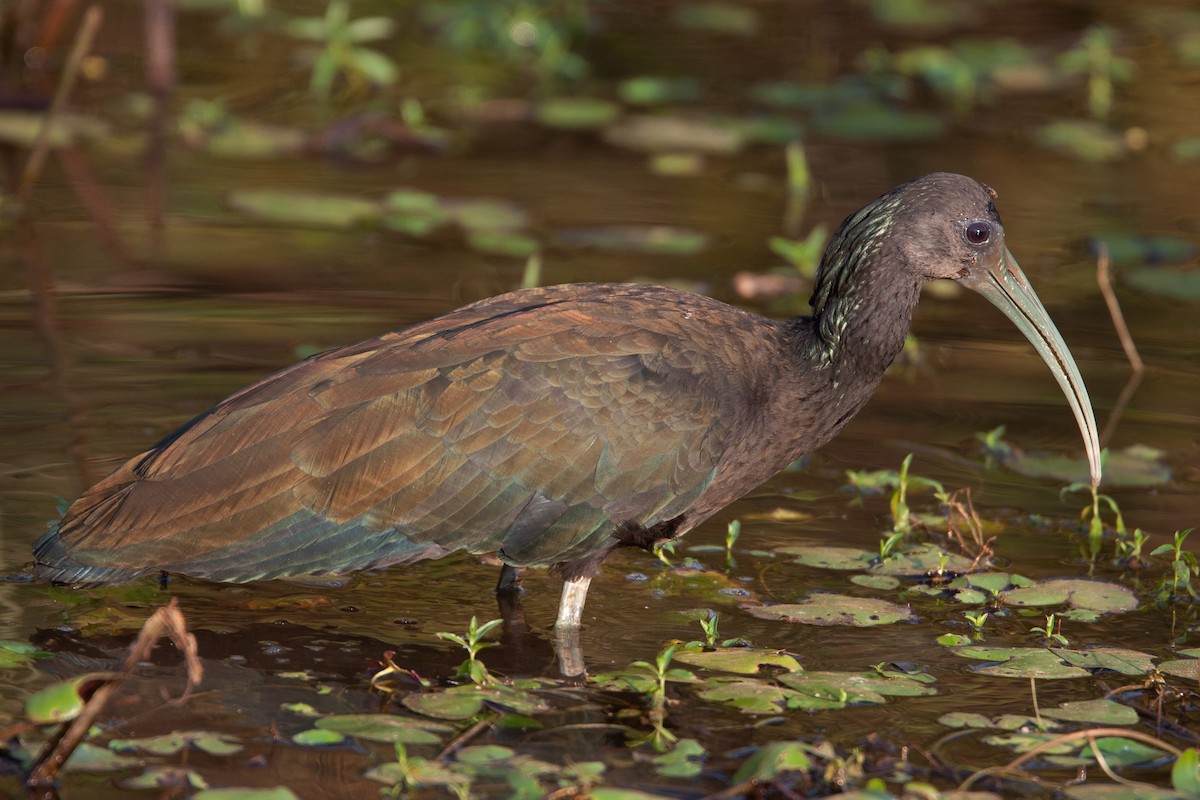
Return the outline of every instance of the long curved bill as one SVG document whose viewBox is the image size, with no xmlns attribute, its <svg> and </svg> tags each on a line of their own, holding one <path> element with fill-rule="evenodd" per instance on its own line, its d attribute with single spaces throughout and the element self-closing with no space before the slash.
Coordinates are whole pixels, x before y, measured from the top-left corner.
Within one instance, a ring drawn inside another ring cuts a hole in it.
<svg viewBox="0 0 1200 800">
<path fill-rule="evenodd" d="M 1061 387 L 1071 407 L 1084 439 L 1093 487 L 1099 485 L 1101 477 L 1101 459 L 1096 424 L 1087 390 L 1074 359 L 1050 317 L 1011 253 L 1005 248 L 1003 256 L 993 268 L 975 273 L 961 281 L 963 285 L 981 294 L 1002 311 L 1031 342 L 1048 366 Z"/>
</svg>

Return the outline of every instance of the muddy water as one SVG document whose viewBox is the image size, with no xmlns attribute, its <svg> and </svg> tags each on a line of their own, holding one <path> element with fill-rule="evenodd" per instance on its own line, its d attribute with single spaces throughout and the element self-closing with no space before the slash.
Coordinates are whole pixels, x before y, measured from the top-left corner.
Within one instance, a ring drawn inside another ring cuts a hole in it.
<svg viewBox="0 0 1200 800">
<path fill-rule="evenodd" d="M 609 224 L 668 224 L 705 232 L 712 244 L 696 255 L 607 254 L 560 247 L 544 252 L 544 281 L 674 279 L 733 302 L 732 274 L 778 266 L 765 241 L 782 232 L 786 201 L 782 148 L 761 146 L 711 161 L 698 177 L 650 175 L 644 157 L 604 145 L 596 135 L 551 132 L 523 124 L 462 123 L 472 134 L 444 155 L 409 155 L 366 166 L 334 158 L 246 161 L 223 159 L 173 143 L 166 162 L 167 192 L 160 246 L 148 225 L 141 143 L 135 123 L 121 117 L 114 135 L 82 148 L 125 251 L 104 242 L 61 165 L 53 161 L 36 189 L 32 219 L 3 251 L 0 273 L 0 558 L 15 580 L 0 585 L 0 638 L 34 642 L 59 655 L 0 690 L 7 716 L 27 692 L 58 677 L 109 667 L 151 608 L 177 596 L 197 633 L 209 672 L 204 693 L 168 726 L 212 729 L 241 736 L 261 762 L 198 756 L 193 767 L 236 771 L 239 783 L 289 784 L 304 798 L 375 792 L 360 775 L 379 753 L 306 750 L 272 743 L 281 703 L 311 700 L 310 686 L 282 676 L 306 670 L 336 689 L 327 711 L 370 709 L 381 702 L 365 690 L 371 664 L 389 649 L 400 663 L 436 679 L 451 674 L 462 658 L 434 636 L 495 615 L 494 568 L 465 557 L 308 585 L 282 582 L 233 587 L 180 579 L 169 586 L 66 592 L 19 580 L 31 544 L 64 499 L 232 391 L 310 352 L 395 329 L 519 284 L 522 260 L 473 252 L 454 238 L 423 242 L 379 230 L 331 231 L 262 223 L 231 212 L 224 200 L 232 189 L 266 187 L 379 196 L 404 185 L 447 196 L 502 197 L 527 208 L 534 231 Z M 919 358 L 892 370 L 874 400 L 835 442 L 690 534 L 677 556 L 697 558 L 701 572 L 673 573 L 645 553 L 616 553 L 593 584 L 582 639 L 592 674 L 651 657 L 669 640 L 698 638 L 700 629 L 677 612 L 706 606 L 722 612 L 722 635 L 794 652 L 809 669 L 863 669 L 884 661 L 916 661 L 938 677 L 941 694 L 841 712 L 795 713 L 754 740 L 815 735 L 848 745 L 875 731 L 899 745 L 928 745 L 947 731 L 935 722 L 945 710 L 1028 713 L 1025 686 L 976 675 L 932 641 L 946 630 L 965 632 L 961 609 L 917 603 L 918 622 L 875 629 L 817 628 L 755 619 L 739 607 L 747 599 L 791 603 L 813 589 L 846 591 L 845 577 L 768 556 L 775 547 L 823 541 L 874 549 L 889 524 L 887 497 L 856 498 L 845 490 L 845 470 L 893 468 L 914 451 L 914 471 L 953 488 L 969 487 L 981 516 L 1002 530 L 996 549 L 1003 568 L 1034 577 L 1085 576 L 1074 519 L 1083 499 L 1059 497 L 1060 482 L 982 466 L 975 434 L 1004 424 L 1009 442 L 1022 449 L 1080 456 L 1079 436 L 1055 382 L 1019 334 L 982 299 L 926 297 L 916 317 Z M 890 186 L 936 169 L 970 174 L 996 187 L 1011 246 L 1074 351 L 1103 427 L 1129 375 L 1083 241 L 1102 229 L 1195 237 L 1197 166 L 1172 160 L 1165 145 L 1190 134 L 1200 100 L 1196 77 L 1163 55 L 1159 40 L 1131 32 L 1122 43 L 1138 77 L 1119 97 L 1120 124 L 1146 127 L 1152 147 L 1120 164 L 1089 164 L 1045 151 L 1019 136 L 1081 102 L 1082 90 L 1007 99 L 980 110 L 930 144 L 861 144 L 815 136 L 805 146 L 817 187 L 803 224 L 831 224 Z M 710 110 L 736 109 L 741 87 L 760 80 L 848 71 L 866 44 L 927 41 L 815 3 L 773 20 L 752 43 L 647 25 L 662 8 L 604 8 L 585 47 L 602 82 L 642 73 L 693 74 L 711 86 Z M 1112 489 L 1128 523 L 1153 535 L 1151 547 L 1199 521 L 1200 340 L 1196 304 L 1118 286 L 1124 312 L 1149 369 L 1106 444 L 1159 447 L 1174 478 L 1151 489 Z M 258 41 L 255 63 L 209 13 L 181 13 L 180 97 L 229 97 L 237 112 L 311 124 L 304 78 L 278 40 Z M 511 675 L 555 674 L 552 623 L 560 582 L 536 571 L 525 580 L 525 633 L 514 632 L 484 657 L 494 672 Z M 1172 644 L 1195 647 L 1190 609 L 1175 617 L 1146 603 L 1139 612 L 1071 630 L 1080 643 L 1115 643 L 1166 656 Z M 136 4 L 115 4 L 100 42 L 113 70 L 105 81 L 81 88 L 79 105 L 108 113 L 139 83 Z M 550 758 L 603 758 L 615 785 L 642 781 L 618 735 L 591 738 L 498 739 Z M 743 714 L 681 696 L 671 722 L 715 753 L 746 745 Z M 993 29 L 959 33 L 1016 35 L 1033 47 L 1064 48 L 1088 21 L 1031 4 Z M 65 784 L 71 797 L 126 796 L 108 777 L 75 777 Z M 694 545 L 720 545 L 729 520 L 743 520 L 736 567 Z M 1087 680 L 1053 683 L 1042 705 L 1103 694 Z M 1027 642 L 1036 617 L 997 621 L 989 642 Z M 1140 574 L 1099 567 L 1095 576 L 1149 588 L 1166 568 L 1160 563 Z M 160 683 L 178 685 L 170 655 L 137 692 L 152 700 Z M 418 59 L 407 73 L 417 86 L 436 70 Z M 119 735 L 162 732 L 141 716 Z M 712 775 L 683 792 L 721 789 L 722 776 Z M 52 286 L 55 303 L 36 302 L 33 285 Z M 962 763 L 987 763 L 984 753 L 967 748 Z M 779 509 L 804 518 L 778 521 Z M 914 505 L 935 510 L 927 494 Z"/>
</svg>

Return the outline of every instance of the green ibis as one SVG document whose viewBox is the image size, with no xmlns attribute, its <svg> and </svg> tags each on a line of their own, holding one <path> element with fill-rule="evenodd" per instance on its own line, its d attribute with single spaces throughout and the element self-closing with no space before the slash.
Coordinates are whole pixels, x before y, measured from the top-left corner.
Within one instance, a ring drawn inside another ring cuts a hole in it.
<svg viewBox="0 0 1200 800">
<path fill-rule="evenodd" d="M 496 555 L 503 562 L 500 589 L 512 589 L 524 566 L 555 566 L 565 580 L 555 627 L 570 631 L 578 627 L 589 583 L 605 556 L 621 545 L 645 546 L 682 535 L 795 460 L 832 439 L 867 402 L 904 343 L 923 283 L 936 277 L 956 281 L 990 299 L 1029 338 L 1062 387 L 1084 438 L 1093 483 L 1100 480 L 1100 451 L 1089 397 L 1073 357 L 1005 243 L 992 189 L 963 176 L 938 172 L 897 187 L 846 219 L 829 243 L 817 275 L 810 315 L 777 322 L 699 295 L 657 286 L 582 284 L 523 290 L 476 302 L 433 320 L 315 356 L 252 384 L 221 402 L 88 489 L 33 546 L 37 573 L 58 582 L 81 585 L 115 582 L 162 571 L 230 582 L 329 574 L 415 562 L 460 551 Z"/>
</svg>

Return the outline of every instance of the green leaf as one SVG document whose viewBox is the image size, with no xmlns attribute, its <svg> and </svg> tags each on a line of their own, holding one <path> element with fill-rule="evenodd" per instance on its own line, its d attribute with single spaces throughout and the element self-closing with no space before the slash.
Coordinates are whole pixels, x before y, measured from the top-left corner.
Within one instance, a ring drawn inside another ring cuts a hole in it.
<svg viewBox="0 0 1200 800">
<path fill-rule="evenodd" d="M 154 755 L 172 755 L 190 747 L 212 755 L 230 755 L 241 751 L 243 747 L 236 736 L 199 730 L 188 730 L 155 736 L 129 739 L 114 739 L 109 742 L 109 747 L 116 752 L 142 751 Z"/>
<path fill-rule="evenodd" d="M 319 746 L 334 745 L 343 743 L 347 737 L 343 734 L 336 731 L 314 728 L 299 732 L 292 736 L 292 741 L 298 745 L 307 746 Z"/>
<path fill-rule="evenodd" d="M 1071 121 L 1066 120 L 1051 123 L 1041 128 L 1038 133 L 1038 140 L 1043 146 L 1061 153 L 1089 162 L 1101 162 L 1112 161 L 1127 155 L 1128 149 L 1121 133 L 1099 122 L 1089 120 Z"/>
<path fill-rule="evenodd" d="M 616 104 L 606 100 L 594 98 L 559 97 L 546 100 L 538 104 L 534 111 L 534 117 L 539 123 L 548 127 L 571 130 L 584 130 L 597 129 L 612 124 L 620 114 L 620 109 Z"/>
<path fill-rule="evenodd" d="M 380 205 L 374 201 L 352 196 L 290 190 L 262 190 L 241 189 L 228 192 L 227 201 L 230 207 L 239 212 L 277 223 L 338 228 L 348 228 L 376 220 L 380 214 Z"/>
<path fill-rule="evenodd" d="M 412 719 L 395 715 L 383 714 L 355 713 L 330 716 L 319 719 L 314 724 L 317 729 L 353 736 L 370 741 L 407 744 L 438 744 L 455 729 L 447 725 Z"/>
<path fill-rule="evenodd" d="M 912 620 L 913 615 L 910 607 L 897 605 L 883 600 L 827 593 L 812 594 L 803 603 L 766 606 L 747 606 L 746 610 L 752 615 L 764 619 L 780 620 L 814 625 L 866 627 Z"/>
<path fill-rule="evenodd" d="M 802 742 L 778 741 L 763 745 L 755 753 L 745 760 L 734 775 L 732 783 L 737 784 L 752 780 L 762 783 L 771 783 L 786 773 L 807 770 L 812 765 L 810 746 Z"/>
<path fill-rule="evenodd" d="M 727 647 L 710 651 L 678 649 L 674 654 L 674 660 L 697 667 L 741 674 L 756 674 L 763 667 L 769 666 L 780 667 L 789 671 L 798 671 L 802 669 L 801 665 L 793 656 L 779 651 L 753 648 Z"/>
<path fill-rule="evenodd" d="M 707 756 L 707 752 L 701 744 L 693 739 L 680 739 L 670 752 L 655 757 L 651 760 L 656 766 L 656 772 L 664 777 L 687 778 L 693 778 L 699 775 L 703 769 L 703 763 Z"/>
<path fill-rule="evenodd" d="M 1067 604 L 1075 608 L 1092 610 L 1103 613 L 1121 613 L 1136 609 L 1139 603 L 1135 594 L 1125 587 L 1116 584 L 1079 578 L 1065 578 L 1049 580 L 1023 588 L 1014 589 L 1005 593 L 1003 597 L 1005 603 L 1015 606 L 1041 606 Z"/>
<path fill-rule="evenodd" d="M 837 707 L 859 703 L 880 704 L 886 702 L 885 696 L 924 696 L 937 694 L 936 689 L 929 685 L 933 678 L 923 672 L 912 675 L 896 672 L 884 674 L 873 672 L 854 673 L 848 672 L 815 671 L 799 673 L 789 673 L 777 676 L 778 682 L 803 694 L 821 700 L 840 703 Z"/>
<path fill-rule="evenodd" d="M 1139 718 L 1137 712 L 1132 708 L 1110 700 L 1100 698 L 1091 700 L 1066 702 L 1054 709 L 1041 709 L 1042 716 L 1068 721 L 1109 726 L 1122 726 L 1135 725 Z"/>
<path fill-rule="evenodd" d="M 782 547 L 775 550 L 776 554 L 794 556 L 795 562 L 808 566 L 824 569 L 857 571 L 867 569 L 877 557 L 877 554 L 864 549 L 813 544 L 815 545 L 799 545 Z"/>
<path fill-rule="evenodd" d="M 637 252 L 666 255 L 692 255 L 706 249 L 710 237 L 703 233 L 664 225 L 630 225 L 593 228 L 562 229 L 554 234 L 555 242 L 566 246 L 592 248 L 613 252 Z"/>
<path fill-rule="evenodd" d="M 1200 755 L 1196 748 L 1188 748 L 1176 758 L 1171 773 L 1172 784 L 1175 789 L 1189 797 L 1200 797 Z"/>
<path fill-rule="evenodd" d="M 652 76 L 639 76 L 622 81 L 618 87 L 618 94 L 624 102 L 637 105 L 657 105 L 682 102 L 690 102 L 700 99 L 701 89 L 699 82 L 693 78 L 671 78 Z"/>
<path fill-rule="evenodd" d="M 746 713 L 757 714 L 777 714 L 790 707 L 807 707 L 802 705 L 792 706 L 792 702 L 802 703 L 808 699 L 799 693 L 764 681 L 745 678 L 724 678 L 719 677 L 706 680 L 696 694 L 703 700 L 723 703 Z"/>
<path fill-rule="evenodd" d="M 10 669 L 29 666 L 38 660 L 53 658 L 53 654 L 47 651 L 41 650 L 25 642 L 13 641 L 0 641 L 0 669 Z"/>
<path fill-rule="evenodd" d="M 1200 300 L 1200 269 L 1170 269 L 1148 268 L 1131 272 L 1122 278 L 1125 282 L 1141 290 L 1168 297 L 1185 300 Z"/>
<path fill-rule="evenodd" d="M 978 713 L 964 712 L 948 712 L 937 719 L 940 724 L 953 728 L 965 728 L 986 729 L 994 726 L 990 718 Z"/>
<path fill-rule="evenodd" d="M 371 82 L 381 86 L 389 86 L 396 82 L 399 75 L 399 69 L 395 62 L 387 56 L 369 49 L 354 49 L 349 58 L 350 64 L 364 77 Z"/>
<path fill-rule="evenodd" d="M 722 2 L 710 2 L 708 3 L 688 4 L 677 6 L 672 17 L 674 23 L 680 27 L 746 36 L 753 36 L 759 31 L 759 17 L 757 11 L 745 6 Z"/>
<path fill-rule="evenodd" d="M 356 43 L 384 40 L 392 36 L 396 26 L 394 20 L 388 17 L 377 16 L 357 19 L 349 22 L 344 29 L 346 39 Z"/>
<path fill-rule="evenodd" d="M 205 789 L 192 796 L 192 800 L 301 800 L 290 788 L 281 786 L 269 788 L 235 788 Z"/>
<path fill-rule="evenodd" d="M 860 101 L 835 110 L 824 111 L 814 115 L 812 123 L 815 130 L 822 134 L 846 140 L 869 142 L 903 142 L 927 140 L 939 137 L 944 131 L 944 123 L 937 117 L 926 113 L 900 111 L 873 101 Z"/>
<path fill-rule="evenodd" d="M 28 696 L 25 702 L 25 714 L 28 720 L 37 724 L 59 723 L 73 719 L 81 712 L 86 703 L 84 694 L 90 695 L 96 684 L 105 682 L 120 677 L 118 673 L 89 673 L 52 684 Z"/>
</svg>

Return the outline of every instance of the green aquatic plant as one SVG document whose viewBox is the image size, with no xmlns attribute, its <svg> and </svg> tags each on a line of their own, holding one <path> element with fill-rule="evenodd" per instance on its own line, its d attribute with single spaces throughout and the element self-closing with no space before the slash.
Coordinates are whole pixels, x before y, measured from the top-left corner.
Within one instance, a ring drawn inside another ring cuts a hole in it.
<svg viewBox="0 0 1200 800">
<path fill-rule="evenodd" d="M 664 751 L 676 742 L 678 737 L 666 727 L 666 721 L 668 700 L 666 690 L 666 682 L 673 675 L 670 666 L 673 655 L 680 644 L 674 643 L 667 646 L 657 654 L 653 663 L 639 660 L 632 663 L 630 667 L 650 673 L 654 681 L 646 696 L 647 704 L 647 715 L 652 727 L 651 731 L 646 735 L 632 739 L 629 743 L 633 745 L 648 743 L 657 751 Z"/>
<path fill-rule="evenodd" d="M 1112 496 L 1099 493 L 1098 487 L 1088 482 L 1075 482 L 1064 488 L 1059 495 L 1085 491 L 1089 493 L 1091 502 L 1084 506 L 1080 513 L 1080 521 L 1087 526 L 1087 535 L 1088 559 L 1093 562 L 1099 557 L 1105 526 L 1102 512 L 1106 507 L 1112 516 L 1112 528 L 1118 540 L 1127 538 L 1129 534 L 1118 504 Z M 1108 450 L 1103 450 L 1101 457 L 1102 468 L 1108 459 Z"/>
<path fill-rule="evenodd" d="M 828 231 L 824 225 L 816 225 L 805 238 L 793 240 L 777 236 L 771 237 L 768 243 L 772 252 L 781 257 L 803 277 L 812 279 L 824 251 Z"/>
<path fill-rule="evenodd" d="M 1191 602 L 1200 598 L 1193 581 L 1200 576 L 1200 561 L 1195 553 L 1184 549 L 1185 542 L 1194 529 L 1190 528 L 1185 530 L 1175 532 L 1173 542 L 1161 545 L 1151 552 L 1152 556 L 1171 554 L 1170 570 L 1162 578 L 1156 594 L 1159 604 L 1171 603 L 1175 598 L 1185 595 Z"/>
<path fill-rule="evenodd" d="M 1114 84 L 1127 82 L 1133 75 L 1133 61 L 1117 56 L 1114 52 L 1111 29 L 1098 25 L 1087 30 L 1078 44 L 1060 56 L 1058 64 L 1063 71 L 1072 74 L 1083 74 L 1087 77 L 1089 113 L 1096 119 L 1105 119 L 1110 115 L 1115 93 Z"/>
<path fill-rule="evenodd" d="M 389 57 L 364 45 L 369 42 L 375 42 L 387 39 L 395 32 L 395 21 L 389 17 L 377 16 L 350 19 L 350 3 L 345 0 L 331 0 L 323 17 L 294 17 L 285 24 L 285 32 L 293 38 L 313 42 L 318 45 L 313 63 L 309 89 L 315 97 L 323 102 L 329 100 L 339 74 L 352 84 L 359 82 L 385 86 L 395 83 L 399 75 L 399 66 Z"/>
<path fill-rule="evenodd" d="M 503 623 L 503 619 L 495 619 L 480 625 L 473 615 L 464 636 L 449 632 L 437 632 L 436 636 L 441 639 L 455 643 L 467 650 L 468 658 L 459 668 L 458 674 L 479 685 L 487 685 L 492 679 L 485 666 L 477 657 L 481 650 L 495 645 L 495 643 L 483 641 L 483 637 L 495 628 Z"/>
<path fill-rule="evenodd" d="M 740 520 L 736 519 L 728 523 L 725 539 L 725 553 L 727 566 L 732 567 L 735 565 L 733 554 L 733 549 L 740 535 L 742 527 Z"/>
<path fill-rule="evenodd" d="M 977 612 L 968 611 L 964 612 L 965 617 L 972 627 L 975 640 L 982 640 L 983 627 L 990 615 L 989 612 L 981 610 Z"/>
<path fill-rule="evenodd" d="M 910 487 L 923 487 L 932 488 L 939 497 L 946 497 L 946 492 L 941 483 L 934 480 L 918 476 L 910 476 L 909 471 L 913 457 L 911 453 L 906 456 L 896 479 L 891 497 L 890 504 L 893 520 L 893 532 L 906 535 L 912 531 L 912 515 L 907 500 L 908 491 Z"/>
<path fill-rule="evenodd" d="M 1035 626 L 1031 628 L 1031 633 L 1038 633 L 1042 635 L 1047 645 L 1057 645 L 1063 647 L 1069 646 L 1069 641 L 1062 633 L 1062 620 L 1054 613 L 1045 615 L 1045 626 Z"/>
</svg>

